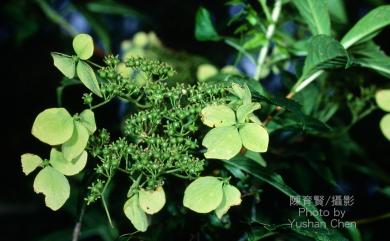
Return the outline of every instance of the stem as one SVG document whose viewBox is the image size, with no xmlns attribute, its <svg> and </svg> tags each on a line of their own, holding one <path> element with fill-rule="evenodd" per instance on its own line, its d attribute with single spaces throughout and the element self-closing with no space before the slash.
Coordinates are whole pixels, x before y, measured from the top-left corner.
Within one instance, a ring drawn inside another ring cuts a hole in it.
<svg viewBox="0 0 390 241">
<path fill-rule="evenodd" d="M 92 110 L 100 107 L 110 102 L 111 101 L 111 97 L 110 99 L 108 99 L 100 103 L 95 105 L 90 108 Z"/>
<path fill-rule="evenodd" d="M 105 200 L 104 193 L 109 184 L 111 180 L 111 178 L 109 178 L 106 183 L 101 193 L 101 197 L 102 203 L 104 208 L 109 222 L 111 227 L 114 228 L 111 217 L 108 207 Z"/>
<path fill-rule="evenodd" d="M 276 0 L 275 3 L 274 7 L 272 11 L 271 19 L 271 23 L 268 26 L 266 33 L 266 37 L 267 41 L 265 44 L 260 50 L 257 61 L 257 65 L 256 70 L 255 79 L 258 80 L 260 79 L 261 71 L 265 61 L 270 45 L 270 41 L 275 31 L 276 26 L 276 22 L 277 22 L 281 12 L 282 5 L 282 1 L 280 0 Z"/>
<path fill-rule="evenodd" d="M 84 202 L 80 213 L 79 218 L 73 230 L 72 241 L 78 241 L 78 239 L 80 235 L 81 227 L 83 218 L 85 213 L 86 205 Z"/>
<path fill-rule="evenodd" d="M 102 66 L 93 62 L 89 60 L 85 60 L 85 61 L 94 66 L 98 68 L 102 68 Z"/>
<path fill-rule="evenodd" d="M 292 89 L 292 91 L 294 94 L 302 90 L 317 78 L 322 74 L 325 72 L 323 70 L 319 70 L 311 75 L 307 78 L 302 80 L 298 80 L 297 82 Z"/>
</svg>

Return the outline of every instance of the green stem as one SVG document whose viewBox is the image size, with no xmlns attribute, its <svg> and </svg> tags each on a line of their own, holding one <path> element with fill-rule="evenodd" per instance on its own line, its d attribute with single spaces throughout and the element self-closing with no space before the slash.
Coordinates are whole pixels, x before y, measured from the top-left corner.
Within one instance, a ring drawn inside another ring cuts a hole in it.
<svg viewBox="0 0 390 241">
<path fill-rule="evenodd" d="M 93 62 L 89 60 L 85 60 L 85 61 L 94 66 L 98 68 L 102 68 L 102 66 Z"/>
<path fill-rule="evenodd" d="M 104 208 L 109 222 L 111 227 L 114 228 L 111 217 L 108 207 L 106 203 L 104 195 L 105 191 L 107 188 L 111 180 L 111 178 L 109 178 L 106 183 L 101 193 L 101 197 L 102 203 Z"/>
<path fill-rule="evenodd" d="M 95 105 L 90 108 L 92 110 L 100 107 L 110 102 L 111 101 L 111 97 L 110 99 L 108 99 L 100 103 Z"/>
<path fill-rule="evenodd" d="M 279 18 L 281 12 L 282 6 L 282 1 L 280 0 L 276 0 L 275 3 L 274 7 L 272 11 L 271 19 L 271 23 L 268 26 L 266 32 L 266 37 L 267 41 L 260 50 L 257 61 L 256 73 L 255 74 L 255 79 L 258 80 L 260 79 L 261 72 L 267 55 L 269 50 L 270 45 L 270 41 L 275 32 L 276 24 Z"/>
<path fill-rule="evenodd" d="M 370 223 L 378 221 L 385 219 L 390 218 L 390 212 L 380 215 L 372 217 L 366 218 L 359 220 L 354 221 L 358 224 L 358 225 Z"/>
</svg>

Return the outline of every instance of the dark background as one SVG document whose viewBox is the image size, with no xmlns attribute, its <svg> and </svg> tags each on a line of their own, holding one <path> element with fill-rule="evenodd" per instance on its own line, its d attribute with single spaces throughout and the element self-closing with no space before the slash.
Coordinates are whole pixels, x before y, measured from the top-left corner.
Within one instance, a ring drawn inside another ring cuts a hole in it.
<svg viewBox="0 0 390 241">
<path fill-rule="evenodd" d="M 24 175 L 21 170 L 20 155 L 27 152 L 36 153 L 43 156 L 49 155 L 47 148 L 29 133 L 36 114 L 46 108 L 56 106 L 56 91 L 61 75 L 53 66 L 49 51 L 71 52 L 71 37 L 57 25 L 48 20 L 39 7 L 32 1 L 17 1 L 1 1 L 0 32 L 1 66 L 0 70 L 1 122 L 1 134 L 0 213 L 0 240 L 9 241 L 34 240 L 46 234 L 65 227 L 73 228 L 74 218 L 66 211 L 53 212 L 44 206 L 42 197 L 35 194 L 32 189 L 33 177 Z M 134 18 L 115 16 L 106 16 L 106 22 L 113 41 L 113 52 L 117 52 L 120 41 L 131 37 L 138 30 L 146 31 L 153 30 L 168 47 L 207 57 L 217 65 L 223 66 L 228 55 L 226 46 L 218 43 L 200 43 L 194 39 L 194 18 L 197 7 L 203 4 L 214 14 L 217 24 L 227 17 L 227 9 L 221 1 L 166 0 L 150 1 L 121 1 L 149 18 L 146 24 Z M 383 151 L 388 143 L 377 144 L 374 140 L 381 138 L 379 130 L 365 128 L 378 123 L 381 113 L 377 112 L 362 121 L 353 131 L 355 137 L 375 158 L 380 159 L 385 155 Z M 346 5 L 351 24 L 372 8 L 385 1 L 351 1 Z M 375 186 L 376 179 L 361 180 L 359 187 L 350 188 L 361 188 L 362 195 L 367 199 L 361 206 L 368 214 L 375 213 L 376 208 L 369 205 L 369 190 Z M 81 105 L 80 92 L 77 88 L 66 92 L 67 104 Z M 390 54 L 389 31 L 388 29 L 376 39 L 386 52 Z M 54 8 L 59 8 L 68 1 L 49 1 Z M 30 27 L 35 30 L 28 34 Z M 29 24 L 36 23 L 33 27 Z"/>
</svg>

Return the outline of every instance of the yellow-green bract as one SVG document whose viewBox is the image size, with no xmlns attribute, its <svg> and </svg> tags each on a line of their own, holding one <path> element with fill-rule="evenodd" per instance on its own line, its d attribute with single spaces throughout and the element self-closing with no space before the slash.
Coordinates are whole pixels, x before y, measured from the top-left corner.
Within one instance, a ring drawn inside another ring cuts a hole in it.
<svg viewBox="0 0 390 241">
<path fill-rule="evenodd" d="M 70 139 L 72 135 L 74 127 L 73 119 L 66 109 L 62 108 L 49 108 L 40 113 L 36 118 L 33 125 L 32 130 L 32 135 L 33 135 L 40 140 L 50 145 L 58 145 L 63 143 Z"/>
<path fill-rule="evenodd" d="M 155 190 L 147 190 L 141 189 L 139 192 L 139 203 L 141 208 L 148 214 L 154 214 L 158 212 L 162 209 L 166 202 L 164 189 L 161 187 L 159 187 Z"/>
<path fill-rule="evenodd" d="M 126 216 L 131 222 L 135 228 L 139 231 L 145 232 L 147 229 L 148 225 L 149 225 L 147 216 L 143 210 L 141 208 L 139 204 L 139 198 L 138 194 L 134 194 L 130 199 L 128 199 L 124 205 L 123 209 Z"/>
<path fill-rule="evenodd" d="M 50 164 L 57 170 L 63 174 L 69 176 L 75 175 L 82 171 L 86 165 L 87 161 L 88 155 L 86 151 L 82 151 L 80 155 L 73 159 L 69 160 L 65 159 L 62 153 L 58 151 L 54 148 L 53 147 L 50 153 Z"/>
<path fill-rule="evenodd" d="M 35 170 L 43 161 L 39 156 L 32 154 L 28 153 L 21 155 L 22 168 L 25 175 L 27 175 Z"/>
<path fill-rule="evenodd" d="M 87 34 L 78 34 L 73 40 L 73 46 L 74 50 L 79 58 L 83 60 L 89 59 L 93 54 L 94 48 L 92 37 Z"/>
<path fill-rule="evenodd" d="M 43 193 L 45 196 L 45 202 L 48 207 L 55 211 L 62 207 L 63 205 L 69 197 L 70 193 L 70 188 L 69 183 L 65 176 L 55 169 L 53 167 L 47 166 L 38 173 L 34 181 L 33 186 L 36 193 Z"/>
</svg>

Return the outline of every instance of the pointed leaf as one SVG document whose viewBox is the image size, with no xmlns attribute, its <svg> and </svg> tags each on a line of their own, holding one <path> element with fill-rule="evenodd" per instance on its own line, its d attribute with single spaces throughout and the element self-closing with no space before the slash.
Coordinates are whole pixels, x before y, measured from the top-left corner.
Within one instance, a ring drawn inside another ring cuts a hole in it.
<svg viewBox="0 0 390 241">
<path fill-rule="evenodd" d="M 240 205 L 241 203 L 241 194 L 239 190 L 235 187 L 229 184 L 223 186 L 223 197 L 222 201 L 215 211 L 216 214 L 219 219 L 221 219 L 223 215 L 227 213 L 227 212 L 231 206 Z"/>
<path fill-rule="evenodd" d="M 385 5 L 376 8 L 372 10 L 357 22 L 346 35 L 342 38 L 341 43 L 346 49 L 353 45 L 361 43 L 369 40 L 376 36 L 383 28 L 390 24 L 390 5 Z"/>
<path fill-rule="evenodd" d="M 255 111 L 261 108 L 261 106 L 259 103 L 253 102 L 254 103 L 245 104 L 240 106 L 237 110 L 237 119 L 238 123 L 244 123 L 246 119 L 247 119 L 251 116 L 248 116 Z"/>
<path fill-rule="evenodd" d="M 84 127 L 88 130 L 89 134 L 92 135 L 96 130 L 97 129 L 95 119 L 94 113 L 92 110 L 88 109 L 87 109 L 82 112 L 81 111 L 79 118 L 80 116 L 80 121 Z"/>
<path fill-rule="evenodd" d="M 63 75 L 70 79 L 74 77 L 75 75 L 75 68 L 76 64 L 73 58 L 74 57 L 69 56 L 59 53 L 52 52 L 51 55 L 53 59 L 54 63 L 54 66 L 59 70 L 60 70 Z"/>
<path fill-rule="evenodd" d="M 135 228 L 139 231 L 144 232 L 146 231 L 149 224 L 148 221 L 147 216 L 143 210 L 141 208 L 139 204 L 139 199 L 138 194 L 136 194 L 126 201 L 126 202 L 123 209 L 126 216 L 131 222 Z"/>
<path fill-rule="evenodd" d="M 371 69 L 388 78 L 390 78 L 390 57 L 383 52 L 378 45 L 377 45 L 372 41 L 368 41 L 353 47 L 349 49 L 353 55 L 353 62 L 354 64 L 362 67 Z"/>
<path fill-rule="evenodd" d="M 52 148 L 50 155 L 50 164 L 58 171 L 65 175 L 70 176 L 75 175 L 81 172 L 85 167 L 87 162 L 88 156 L 87 152 L 83 151 L 79 156 L 69 161 L 65 159 L 62 152 L 58 151 L 54 148 Z"/>
<path fill-rule="evenodd" d="M 139 192 L 139 203 L 141 208 L 148 214 L 153 214 L 159 212 L 164 206 L 166 201 L 164 189 L 162 187 L 158 187 L 156 190 L 152 191 L 141 189 Z"/>
<path fill-rule="evenodd" d="M 58 145 L 63 143 L 70 139 L 72 135 L 74 127 L 73 119 L 65 108 L 49 108 L 40 113 L 36 118 L 33 125 L 32 130 L 32 134 L 41 141 L 50 145 Z"/>
<path fill-rule="evenodd" d="M 32 172 L 39 166 L 40 166 L 43 161 L 38 155 L 30 154 L 31 153 L 26 153 L 21 156 L 21 159 L 23 172 L 27 175 Z"/>
<path fill-rule="evenodd" d="M 222 188 L 223 182 L 218 179 L 218 178 L 210 176 L 204 176 L 206 177 L 201 177 L 192 182 L 186 189 L 184 194 L 183 205 L 188 208 L 196 212 L 201 213 L 208 213 L 214 210 L 218 207 L 222 200 L 223 196 L 223 190 Z"/>
<path fill-rule="evenodd" d="M 88 130 L 78 121 L 74 121 L 74 125 L 75 127 L 72 136 L 68 141 L 63 144 L 62 145 L 62 152 L 65 159 L 69 161 L 75 158 L 81 154 L 84 150 L 86 147 L 88 142 L 89 136 Z"/>
<path fill-rule="evenodd" d="M 221 39 L 221 38 L 218 34 L 213 25 L 210 14 L 208 10 L 202 7 L 199 7 L 196 13 L 195 24 L 195 36 L 197 40 L 202 41 L 217 41 Z"/>
<path fill-rule="evenodd" d="M 330 21 L 330 17 L 329 17 L 327 1 L 325 0 L 295 0 L 291 2 L 295 5 L 305 21 L 308 25 L 313 35 L 324 34 L 329 35 L 331 34 Z"/>
<path fill-rule="evenodd" d="M 201 119 L 204 124 L 210 127 L 214 127 L 231 126 L 235 124 L 236 123 L 236 119 L 234 111 L 229 107 L 225 105 L 209 105 L 202 109 L 201 114 Z"/>
<path fill-rule="evenodd" d="M 390 114 L 386 114 L 381 120 L 380 123 L 380 127 L 383 134 L 390 142 Z"/>
<path fill-rule="evenodd" d="M 229 159 L 233 157 L 238 154 L 241 149 L 242 145 L 241 139 L 237 129 L 235 126 L 230 126 L 228 127 L 218 127 L 211 130 L 207 133 L 203 140 L 202 145 L 207 148 L 207 152 L 204 154 L 206 158 L 211 159 Z"/>
<path fill-rule="evenodd" d="M 73 40 L 73 46 L 74 50 L 79 58 L 83 60 L 89 59 L 93 54 L 94 49 L 93 40 L 91 36 L 87 34 L 78 34 Z"/>
<path fill-rule="evenodd" d="M 304 64 L 303 73 L 301 78 L 305 79 L 314 73 L 320 70 L 328 69 L 332 69 L 346 66 L 348 61 L 348 56 L 347 52 L 339 42 L 331 37 L 324 35 L 318 35 L 311 38 L 309 46 L 308 55 L 306 59 Z"/>
<path fill-rule="evenodd" d="M 381 109 L 385 111 L 390 112 L 390 89 L 385 89 L 387 90 L 381 90 L 377 91 L 375 96 L 376 102 Z"/>
<path fill-rule="evenodd" d="M 266 152 L 268 148 L 269 138 L 269 136 L 267 130 L 262 126 L 258 124 L 254 123 L 246 123 L 239 131 L 244 147 L 248 149 L 249 150 L 256 152 Z"/>
<path fill-rule="evenodd" d="M 69 197 L 70 193 L 70 188 L 69 183 L 66 177 L 62 174 L 53 168 L 49 166 L 47 166 L 38 173 L 34 181 L 33 187 L 36 193 L 43 193 L 45 196 L 45 200 L 46 206 L 50 208 L 55 211 L 62 207 L 66 201 Z"/>
<path fill-rule="evenodd" d="M 102 97 L 99 85 L 95 74 L 93 70 L 88 64 L 83 61 L 79 61 L 77 65 L 77 75 L 82 83 L 90 90 L 95 94 L 100 97 Z"/>
</svg>

